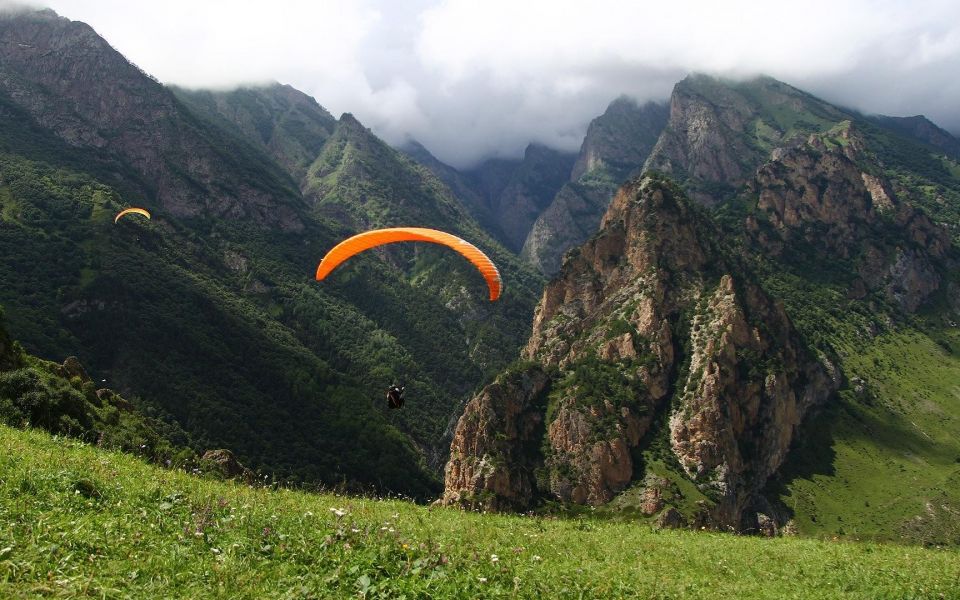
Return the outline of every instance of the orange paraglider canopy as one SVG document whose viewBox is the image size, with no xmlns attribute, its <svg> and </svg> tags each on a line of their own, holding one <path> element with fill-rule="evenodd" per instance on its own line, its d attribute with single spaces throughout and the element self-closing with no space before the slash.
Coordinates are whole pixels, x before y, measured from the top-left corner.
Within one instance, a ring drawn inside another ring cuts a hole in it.
<svg viewBox="0 0 960 600">
<path fill-rule="evenodd" d="M 151 219 L 151 215 L 146 209 L 134 207 L 120 211 L 115 217 L 115 225 L 119 220 L 119 219 L 129 214 L 139 214 L 144 216 L 148 219 Z"/>
<path fill-rule="evenodd" d="M 322 280 L 344 261 L 358 253 L 377 246 L 396 242 L 413 241 L 428 242 L 447 246 L 458 252 L 466 258 L 480 271 L 487 283 L 491 302 L 497 300 L 502 292 L 502 281 L 498 270 L 492 261 L 480 250 L 468 242 L 454 235 L 433 229 L 408 227 L 373 230 L 358 234 L 345 240 L 337 245 L 324 256 L 316 271 L 316 280 Z"/>
</svg>

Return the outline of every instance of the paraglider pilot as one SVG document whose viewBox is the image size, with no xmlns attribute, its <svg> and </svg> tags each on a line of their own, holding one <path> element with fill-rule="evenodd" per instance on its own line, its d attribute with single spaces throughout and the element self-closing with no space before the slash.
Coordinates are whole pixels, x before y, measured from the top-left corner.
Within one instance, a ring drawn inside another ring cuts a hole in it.
<svg viewBox="0 0 960 600">
<path fill-rule="evenodd" d="M 404 393 L 405 385 L 391 385 L 387 392 L 387 398 L 388 408 L 393 409 L 398 409 L 403 407 L 404 403 Z"/>
</svg>

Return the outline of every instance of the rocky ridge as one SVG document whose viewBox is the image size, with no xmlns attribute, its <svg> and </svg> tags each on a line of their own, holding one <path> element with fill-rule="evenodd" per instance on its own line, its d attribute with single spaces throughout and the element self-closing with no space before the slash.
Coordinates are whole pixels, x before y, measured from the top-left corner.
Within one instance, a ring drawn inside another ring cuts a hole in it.
<svg viewBox="0 0 960 600">
<path fill-rule="evenodd" d="M 641 105 L 623 96 L 611 103 L 605 113 L 591 122 L 568 181 L 556 194 L 533 223 L 524 241 L 521 256 L 544 273 L 553 274 L 559 270 L 564 252 L 582 243 L 594 233 L 616 190 L 630 175 L 638 172 L 652 149 L 667 119 L 667 106 L 651 102 Z"/>
<path fill-rule="evenodd" d="M 742 82 L 727 81 L 694 73 L 676 85 L 670 98 L 670 115 L 666 125 L 644 165 L 644 170 L 655 170 L 669 175 L 684 186 L 690 197 L 707 206 L 712 206 L 733 196 L 737 189 L 751 177 L 755 169 L 768 160 L 773 150 L 802 143 L 810 133 L 825 131 L 849 116 L 838 109 L 788 85 L 768 77 L 761 77 Z"/>
<path fill-rule="evenodd" d="M 951 243 L 949 231 L 909 204 L 900 200 L 894 184 L 884 177 L 856 127 L 847 120 L 824 134 L 813 134 L 801 145 L 774 153 L 774 159 L 762 166 L 746 187 L 746 195 L 756 196 L 756 211 L 746 219 L 746 227 L 767 255 L 776 258 L 791 254 L 803 254 L 809 259 L 847 261 L 855 277 L 850 284 L 852 298 L 862 299 L 872 292 L 878 292 L 904 312 L 913 313 L 933 293 L 941 287 L 942 279 L 935 265 L 945 259 Z"/>
<path fill-rule="evenodd" d="M 743 269 L 736 268 L 710 231 L 710 225 L 677 187 L 658 177 L 648 175 L 624 185 L 604 216 L 600 233 L 569 256 L 557 278 L 547 286 L 534 318 L 533 332 L 523 355 L 532 362 L 524 376 L 550 373 L 538 467 L 512 470 L 509 457 L 537 444 L 534 427 L 514 429 L 503 440 L 498 429 L 475 429 L 470 423 L 497 423 L 508 414 L 525 414 L 528 422 L 537 421 L 530 413 L 535 394 L 509 394 L 516 386 L 508 377 L 487 388 L 469 403 L 453 438 L 444 499 L 450 503 L 486 502 L 491 506 L 529 506 L 537 495 L 595 505 L 606 503 L 636 478 L 634 457 L 657 415 L 668 411 L 670 447 L 685 472 L 710 498 L 697 518 L 718 526 L 739 527 L 753 496 L 783 459 L 798 423 L 811 407 L 825 400 L 838 383 L 829 363 L 807 354 L 781 307 L 761 290 Z M 522 482 L 507 490 L 491 482 L 521 477 Z M 488 495 L 472 496 L 474 490 L 488 490 Z M 494 389 L 498 402 L 488 401 Z"/>
</svg>

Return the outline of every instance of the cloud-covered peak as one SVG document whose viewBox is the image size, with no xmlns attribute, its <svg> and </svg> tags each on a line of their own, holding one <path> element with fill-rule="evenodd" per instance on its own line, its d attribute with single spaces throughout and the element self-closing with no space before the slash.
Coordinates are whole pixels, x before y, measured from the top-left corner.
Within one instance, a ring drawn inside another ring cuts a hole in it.
<svg viewBox="0 0 960 600">
<path fill-rule="evenodd" d="M 666 99 L 674 83 L 693 70 L 737 79 L 765 73 L 831 101 L 867 112 L 902 115 L 922 113 L 949 130 L 960 131 L 960 16 L 960 3 L 950 0 L 907 1 L 817 0 L 801 3 L 775 3 L 755 1 L 628 3 L 611 0 L 592 1 L 422 0 L 395 3 L 384 0 L 292 0 L 281 3 L 186 2 L 137 3 L 114 0 L 49 0 L 50 6 L 69 18 L 86 21 L 129 59 L 164 82 L 190 87 L 225 87 L 278 80 L 308 92 L 336 114 L 349 111 L 393 144 L 416 138 L 442 160 L 464 168 L 488 156 L 519 157 L 530 141 L 575 152 L 591 119 L 602 113 L 612 99 L 625 94 L 639 101 Z"/>
</svg>

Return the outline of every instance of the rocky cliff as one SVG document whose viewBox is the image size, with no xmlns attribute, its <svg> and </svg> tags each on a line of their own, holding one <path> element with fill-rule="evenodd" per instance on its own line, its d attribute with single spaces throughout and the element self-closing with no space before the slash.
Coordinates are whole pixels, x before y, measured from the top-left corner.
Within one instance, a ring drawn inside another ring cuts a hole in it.
<svg viewBox="0 0 960 600">
<path fill-rule="evenodd" d="M 739 82 L 722 80 L 703 75 L 690 75 L 675 86 L 670 101 L 670 117 L 644 167 L 666 173 L 682 184 L 692 198 L 706 205 L 714 205 L 731 197 L 735 192 L 769 156 L 773 149 L 802 143 L 809 134 L 826 130 L 848 117 L 842 111 L 784 83 L 765 77 Z"/>
<path fill-rule="evenodd" d="M 591 122 L 570 176 L 570 181 L 559 190 L 533 223 L 523 243 L 522 257 L 547 275 L 555 273 L 559 270 L 563 253 L 586 240 L 594 233 L 616 190 L 630 175 L 638 172 L 652 149 L 667 119 L 667 106 L 651 102 L 641 105 L 623 96 L 611 103 L 603 115 Z"/>
<path fill-rule="evenodd" d="M 757 197 L 755 209 L 745 224 L 768 256 L 803 255 L 808 260 L 847 264 L 853 277 L 850 296 L 860 299 L 875 291 L 905 312 L 912 313 L 941 286 L 942 278 L 935 265 L 945 259 L 951 243 L 948 228 L 937 225 L 925 214 L 899 198 L 894 184 L 883 174 L 862 135 L 852 123 L 845 121 L 826 133 L 811 135 L 802 145 L 774 152 L 774 159 L 762 166 L 746 187 L 746 195 Z"/>
<path fill-rule="evenodd" d="M 532 362 L 523 377 L 538 384 L 517 385 L 517 375 L 503 378 L 473 398 L 457 426 L 446 476 L 445 502 L 484 503 L 488 506 L 527 506 L 538 495 L 594 505 L 604 504 L 644 474 L 635 457 L 650 442 L 651 426 L 660 415 L 669 414 L 669 443 L 680 470 L 710 498 L 693 517 L 720 526 L 739 526 L 754 495 L 782 462 L 797 426 L 808 409 L 825 400 L 837 384 L 831 365 L 809 354 L 800 342 L 781 306 L 769 297 L 723 247 L 710 223 L 676 186 L 656 175 L 633 180 L 620 190 L 604 216 L 599 234 L 569 256 L 557 278 L 547 286 L 534 318 L 533 332 L 523 355 Z M 536 427 L 543 429 L 539 452 L 524 455 L 524 469 L 508 459 L 522 448 L 537 448 Z M 497 436 L 495 424 L 519 418 L 527 427 L 515 427 L 503 438 Z"/>
</svg>

